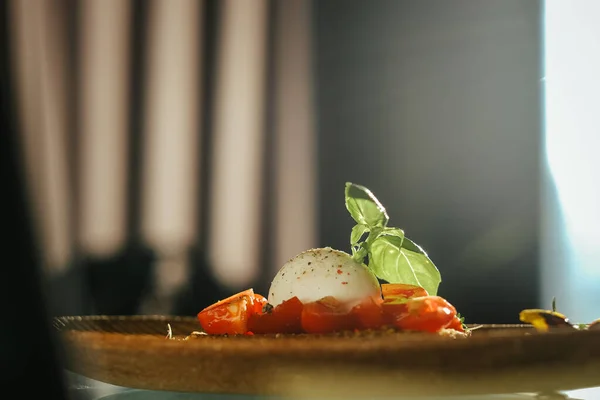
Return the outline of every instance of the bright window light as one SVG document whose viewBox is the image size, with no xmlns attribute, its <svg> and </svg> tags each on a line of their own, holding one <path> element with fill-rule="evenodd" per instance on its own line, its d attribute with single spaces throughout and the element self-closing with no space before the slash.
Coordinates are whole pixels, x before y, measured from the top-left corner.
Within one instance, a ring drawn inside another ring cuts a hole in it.
<svg viewBox="0 0 600 400">
<path fill-rule="evenodd" d="M 542 227 L 542 276 L 541 307 L 550 308 L 552 297 L 556 297 L 557 308 L 575 322 L 587 322 L 600 317 L 600 63 L 600 0 L 572 0 L 568 1 L 548 0 L 545 4 L 544 18 L 545 116 L 545 156 L 546 178 L 544 192 Z"/>
</svg>

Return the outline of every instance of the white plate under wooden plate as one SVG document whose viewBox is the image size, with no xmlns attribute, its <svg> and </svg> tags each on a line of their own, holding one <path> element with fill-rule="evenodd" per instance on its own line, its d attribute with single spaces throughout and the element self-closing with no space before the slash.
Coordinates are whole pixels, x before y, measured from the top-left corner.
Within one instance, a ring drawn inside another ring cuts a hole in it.
<svg viewBox="0 0 600 400">
<path fill-rule="evenodd" d="M 83 376 L 120 386 L 143 389 L 206 393 L 226 393 L 263 395 L 342 396 L 372 397 L 382 395 L 449 395 L 561 391 L 600 386 L 600 331 L 563 331 L 552 333 L 538 333 L 526 325 L 486 325 L 466 339 L 452 339 L 429 334 L 397 333 L 330 335 L 301 335 L 220 337 L 206 336 L 187 341 L 165 339 L 169 323 L 176 338 L 180 339 L 200 328 L 195 318 L 171 316 L 71 316 L 56 318 L 54 323 L 59 332 L 66 351 L 68 369 Z"/>
</svg>

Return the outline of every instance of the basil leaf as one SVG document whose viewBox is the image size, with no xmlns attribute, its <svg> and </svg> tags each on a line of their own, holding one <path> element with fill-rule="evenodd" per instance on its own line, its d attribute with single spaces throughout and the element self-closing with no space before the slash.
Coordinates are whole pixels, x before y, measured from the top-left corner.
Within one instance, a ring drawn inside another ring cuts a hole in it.
<svg viewBox="0 0 600 400">
<path fill-rule="evenodd" d="M 357 245 L 364 234 L 365 233 L 369 231 L 369 228 L 365 225 L 361 224 L 357 224 L 352 228 L 350 240 L 352 246 L 356 246 Z"/>
<path fill-rule="evenodd" d="M 357 246 L 353 246 L 352 249 L 352 259 L 359 263 L 363 263 L 364 259 L 368 254 L 368 251 L 366 247 L 364 242 L 362 242 Z"/>
<path fill-rule="evenodd" d="M 424 251 L 417 245 L 409 239 L 391 235 L 387 235 L 384 233 L 375 239 L 369 247 L 369 266 L 379 279 L 383 279 L 390 283 L 401 283 L 417 285 L 422 287 L 431 295 L 436 295 L 441 279 L 440 273 Z"/>
<path fill-rule="evenodd" d="M 426 256 L 424 257 L 428 257 L 426 252 L 418 245 L 411 240 L 407 238 L 405 238 L 405 242 L 403 242 L 403 248 L 412 252 L 420 254 Z"/>
<path fill-rule="evenodd" d="M 439 285 L 441 282 L 441 276 L 439 271 L 427 254 L 422 248 L 411 240 L 405 237 L 402 246 L 402 251 L 410 265 L 421 283 L 420 286 L 426 289 L 430 295 L 436 295 Z"/>
<path fill-rule="evenodd" d="M 347 182 L 345 188 L 345 201 L 346 207 L 353 219 L 358 223 L 366 226 L 371 229 L 377 227 L 384 228 L 387 224 L 389 218 L 385 209 L 369 189 L 363 186 Z"/>
<path fill-rule="evenodd" d="M 383 231 L 382 235 L 395 236 L 404 239 L 404 232 L 403 230 L 398 228 L 394 228 L 386 227 Z"/>
<path fill-rule="evenodd" d="M 385 209 L 369 189 L 363 186 L 347 182 L 345 189 L 345 200 L 346 208 L 357 223 L 353 228 L 350 237 L 353 260 L 362 263 L 368 256 L 368 266 L 379 279 L 392 283 L 401 283 L 417 285 L 424 288 L 431 295 L 436 295 L 441 279 L 440 273 L 422 248 L 404 236 L 404 231 L 398 228 L 388 227 L 389 218 Z M 367 232 L 368 236 L 364 241 L 360 241 Z"/>
<path fill-rule="evenodd" d="M 414 272 L 411 268 L 407 268 L 401 253 L 402 243 L 403 239 L 393 236 L 381 236 L 372 243 L 369 249 L 369 267 L 372 269 L 376 276 L 391 283 L 403 283 L 420 285 L 418 280 Z"/>
<path fill-rule="evenodd" d="M 372 229 L 371 229 L 367 238 L 365 242 L 366 247 L 369 248 L 369 247 L 375 239 L 376 239 L 381 235 L 384 230 L 385 229 L 380 227 L 376 227 Z"/>
</svg>

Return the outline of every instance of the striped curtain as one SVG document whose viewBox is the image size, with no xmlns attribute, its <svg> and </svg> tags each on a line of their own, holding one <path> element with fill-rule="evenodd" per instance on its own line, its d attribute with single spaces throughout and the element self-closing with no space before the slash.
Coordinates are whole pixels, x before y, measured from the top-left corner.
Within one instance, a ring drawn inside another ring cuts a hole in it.
<svg viewBox="0 0 600 400">
<path fill-rule="evenodd" d="M 283 262 L 301 250 L 317 245 L 316 154 L 312 88 L 311 7 L 310 0 L 149 0 L 10 0 L 11 63 L 15 84 L 24 162 L 36 231 L 57 314 L 111 314 L 164 313 L 191 314 L 223 296 L 248 287 L 265 293 L 272 276 Z"/>
</svg>

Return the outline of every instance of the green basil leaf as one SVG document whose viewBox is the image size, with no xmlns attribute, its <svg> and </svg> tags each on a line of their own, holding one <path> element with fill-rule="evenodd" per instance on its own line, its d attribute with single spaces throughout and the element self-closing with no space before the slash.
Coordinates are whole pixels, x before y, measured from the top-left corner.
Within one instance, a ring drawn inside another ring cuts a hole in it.
<svg viewBox="0 0 600 400">
<path fill-rule="evenodd" d="M 412 252 L 420 254 L 425 256 L 428 257 L 427 254 L 421 247 L 411 240 L 407 238 L 405 238 L 405 242 L 403 242 L 403 248 Z"/>
<path fill-rule="evenodd" d="M 368 249 L 374 240 L 378 238 L 382 233 L 385 229 L 380 227 L 375 227 L 370 230 L 366 240 L 365 245 Z"/>
<path fill-rule="evenodd" d="M 393 236 L 381 236 L 374 240 L 369 249 L 369 266 L 373 271 L 377 277 L 385 280 L 390 283 L 402 283 L 420 285 L 418 280 L 414 272 L 411 268 L 406 268 L 406 264 L 403 256 L 401 252 L 403 239 Z"/>
<path fill-rule="evenodd" d="M 355 261 L 362 262 L 368 256 L 368 267 L 374 272 L 377 277 L 390 283 L 403 283 L 421 286 L 431 295 L 435 295 L 441 282 L 440 273 L 422 248 L 404 236 L 404 230 L 387 226 L 389 219 L 386 210 L 369 189 L 363 186 L 347 182 L 345 189 L 345 198 L 346 208 L 357 223 L 353 228 L 350 237 L 352 253 L 352 257 Z M 364 241 L 360 241 L 367 232 L 368 236 Z"/>
<path fill-rule="evenodd" d="M 393 236 L 395 236 L 404 239 L 404 232 L 402 229 L 396 228 L 387 227 L 383 230 L 382 235 Z"/>
<path fill-rule="evenodd" d="M 363 263 L 364 259 L 368 254 L 368 251 L 366 247 L 364 242 L 362 242 L 357 246 L 353 246 L 352 249 L 352 259 L 359 263 Z"/>
<path fill-rule="evenodd" d="M 369 247 L 369 266 L 378 277 L 385 280 L 390 283 L 401 283 L 417 285 L 423 287 L 431 295 L 436 295 L 441 279 L 440 273 L 424 251 L 417 245 L 408 238 L 382 234 L 374 240 Z"/>
<path fill-rule="evenodd" d="M 357 224 L 352 228 L 350 240 L 352 246 L 356 246 L 357 245 L 364 234 L 369 231 L 369 228 L 365 225 L 361 224 Z"/>
<path fill-rule="evenodd" d="M 439 271 L 427 254 L 424 249 L 409 239 L 405 237 L 402 246 L 402 251 L 413 270 L 421 283 L 420 286 L 426 289 L 430 295 L 436 295 L 439 286 L 441 282 L 441 276 Z"/>
<path fill-rule="evenodd" d="M 389 219 L 386 210 L 370 190 L 363 186 L 347 182 L 345 188 L 345 201 L 346 207 L 353 219 L 358 223 L 366 226 L 371 229 L 377 227 L 382 228 L 386 226 Z"/>
</svg>

